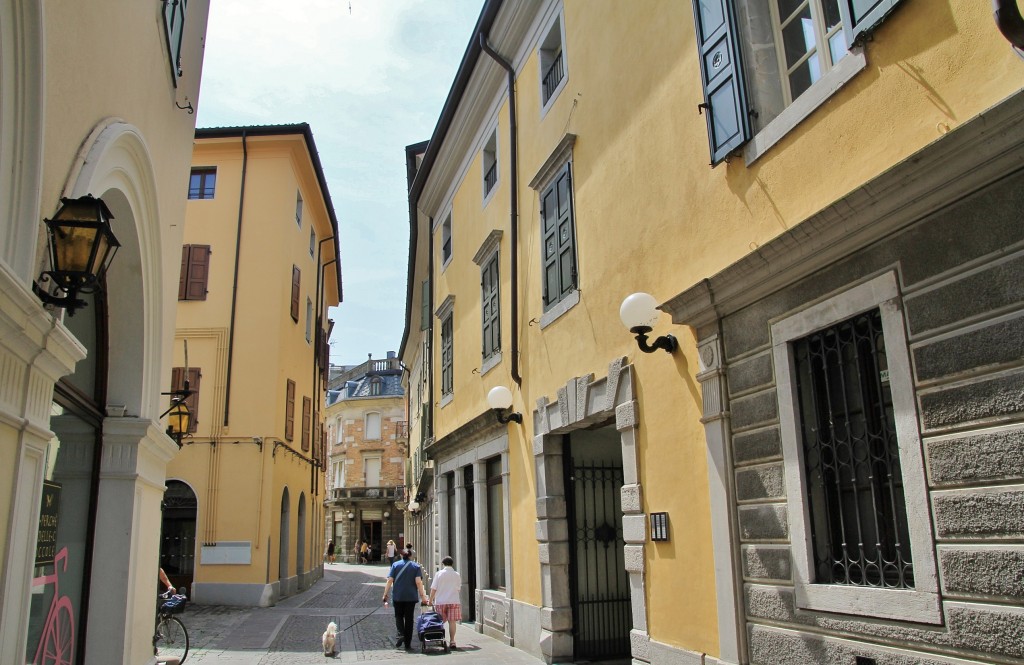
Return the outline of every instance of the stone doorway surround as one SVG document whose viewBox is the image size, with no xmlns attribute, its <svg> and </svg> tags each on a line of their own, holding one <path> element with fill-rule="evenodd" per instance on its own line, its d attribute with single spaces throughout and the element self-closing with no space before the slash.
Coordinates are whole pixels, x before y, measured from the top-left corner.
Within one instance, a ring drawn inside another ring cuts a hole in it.
<svg viewBox="0 0 1024 665">
<path fill-rule="evenodd" d="M 625 356 L 610 362 L 607 377 L 597 379 L 591 374 L 571 379 L 558 392 L 554 402 L 545 397 L 538 399 L 534 415 L 533 453 L 535 461 L 537 504 L 536 534 L 539 547 L 542 593 L 540 651 L 545 662 L 552 663 L 573 658 L 573 646 L 569 570 L 570 551 L 563 469 L 564 452 L 562 434 L 613 420 L 621 440 L 624 481 L 621 497 L 623 516 L 624 558 L 629 581 L 632 610 L 631 651 L 634 661 L 650 662 L 650 641 L 647 629 L 645 591 L 644 549 L 647 536 L 636 450 L 637 406 L 632 368 Z"/>
</svg>

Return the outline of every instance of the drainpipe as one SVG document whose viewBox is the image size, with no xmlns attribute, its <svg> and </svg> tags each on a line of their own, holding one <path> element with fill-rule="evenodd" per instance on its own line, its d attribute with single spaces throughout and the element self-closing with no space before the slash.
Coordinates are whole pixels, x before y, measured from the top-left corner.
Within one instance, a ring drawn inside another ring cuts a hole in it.
<svg viewBox="0 0 1024 665">
<path fill-rule="evenodd" d="M 433 217 L 429 217 L 428 242 L 428 324 L 427 329 L 429 353 L 428 363 L 428 398 L 427 421 L 425 429 L 426 436 L 421 442 L 421 449 L 419 454 L 423 456 L 423 448 L 426 439 L 433 438 L 434 385 L 434 365 L 433 361 L 434 343 L 433 335 L 434 329 L 434 304 L 433 291 L 435 286 L 434 281 L 433 227 L 434 221 Z M 419 479 L 414 479 L 417 486 Z"/>
<path fill-rule="evenodd" d="M 318 414 L 323 415 L 320 407 L 319 390 L 320 382 L 318 381 L 319 359 L 322 352 L 320 345 L 322 326 L 322 304 L 323 298 L 322 293 L 324 286 L 324 268 L 336 262 L 338 257 L 321 266 L 322 247 L 324 243 L 334 240 L 334 236 L 330 236 L 320 240 L 317 249 L 316 264 L 319 268 L 316 276 L 315 299 L 315 324 L 312 328 L 311 334 L 315 335 L 313 342 L 314 351 L 313 376 L 311 399 L 313 399 Z M 318 482 L 311 482 L 311 492 L 315 492 Z M 312 459 L 317 460 L 317 451 L 313 450 Z M 315 469 L 315 464 L 310 468 Z M 311 472 L 316 476 L 315 471 Z M 318 425 L 313 422 L 313 426 Z M 311 433 L 311 438 L 315 438 Z"/>
<path fill-rule="evenodd" d="M 993 0 L 994 18 L 1000 32 L 1018 52 L 1024 58 L 1024 19 L 1021 14 L 1016 0 Z"/>
<path fill-rule="evenodd" d="M 512 66 L 490 47 L 485 34 L 481 31 L 479 38 L 481 48 L 500 66 L 506 71 L 508 76 L 510 157 L 510 235 L 511 253 L 510 257 L 511 297 L 511 368 L 513 381 L 521 387 L 522 379 L 519 370 L 519 331 L 518 246 L 518 176 L 517 139 L 517 121 L 515 89 L 515 72 Z"/>
<path fill-rule="evenodd" d="M 235 339 L 235 329 L 238 288 L 238 281 L 240 258 L 240 245 L 241 241 L 247 166 L 247 130 L 243 129 L 241 137 L 243 157 L 240 192 L 239 199 L 234 268 L 233 276 L 229 342 L 226 374 L 225 401 L 223 425 L 227 427 L 229 423 L 230 401 L 232 378 L 233 354 Z"/>
</svg>

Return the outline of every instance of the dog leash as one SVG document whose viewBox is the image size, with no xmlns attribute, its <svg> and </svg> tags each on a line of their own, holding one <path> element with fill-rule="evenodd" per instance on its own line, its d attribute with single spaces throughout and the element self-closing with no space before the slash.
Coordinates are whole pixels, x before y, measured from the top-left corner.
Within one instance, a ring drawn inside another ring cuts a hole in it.
<svg viewBox="0 0 1024 665">
<path fill-rule="evenodd" d="M 344 632 L 350 629 L 376 612 L 381 607 L 376 607 L 370 612 L 351 624 L 340 632 Z"/>
</svg>

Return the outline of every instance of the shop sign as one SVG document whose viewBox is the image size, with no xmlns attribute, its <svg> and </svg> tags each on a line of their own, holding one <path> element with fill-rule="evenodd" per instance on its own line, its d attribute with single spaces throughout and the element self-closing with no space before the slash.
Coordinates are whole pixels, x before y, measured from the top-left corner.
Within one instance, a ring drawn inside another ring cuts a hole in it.
<svg viewBox="0 0 1024 665">
<path fill-rule="evenodd" d="M 61 486 L 60 484 L 44 480 L 40 512 L 35 563 L 36 567 L 53 564 L 55 560 Z"/>
</svg>

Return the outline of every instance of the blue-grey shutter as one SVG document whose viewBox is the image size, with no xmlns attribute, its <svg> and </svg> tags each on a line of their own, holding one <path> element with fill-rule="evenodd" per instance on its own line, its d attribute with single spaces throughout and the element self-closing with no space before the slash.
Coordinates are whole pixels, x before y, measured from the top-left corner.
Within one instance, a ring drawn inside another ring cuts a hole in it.
<svg viewBox="0 0 1024 665">
<path fill-rule="evenodd" d="M 901 0 L 840 0 L 839 5 L 848 46 L 859 45 L 863 43 L 865 33 L 870 33 L 896 6 Z"/>
<path fill-rule="evenodd" d="M 559 301 L 576 287 L 576 270 L 574 236 L 574 222 L 572 202 L 571 170 L 568 162 L 542 194 L 542 229 L 544 248 L 543 264 L 544 308 L 546 310 Z"/>
<path fill-rule="evenodd" d="M 498 274 L 498 254 L 495 253 L 482 270 L 482 357 L 488 358 L 500 349 L 500 312 Z"/>
<path fill-rule="evenodd" d="M 732 0 L 693 0 L 704 96 L 703 110 L 707 121 L 712 165 L 718 164 L 737 148 L 751 138 L 751 131 L 743 73 L 735 8 Z"/>
<path fill-rule="evenodd" d="M 177 79 L 181 76 L 180 61 L 181 44 L 185 18 L 187 0 L 163 0 L 164 4 L 163 8 L 165 33 L 172 74 L 172 82 L 177 86 Z"/>
<path fill-rule="evenodd" d="M 429 280 L 424 280 L 421 284 L 421 311 L 420 330 L 424 330 L 428 329 L 430 322 L 430 284 Z"/>
</svg>

